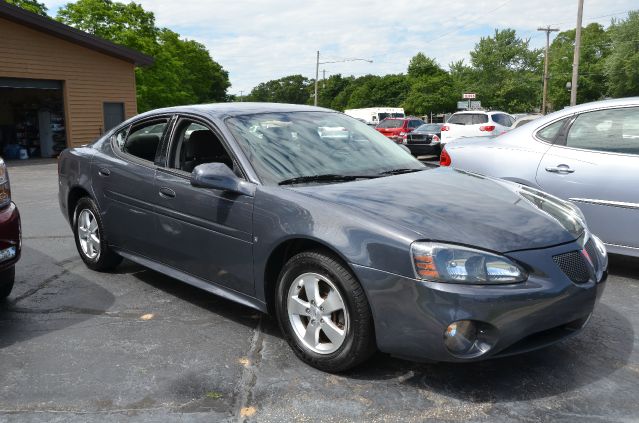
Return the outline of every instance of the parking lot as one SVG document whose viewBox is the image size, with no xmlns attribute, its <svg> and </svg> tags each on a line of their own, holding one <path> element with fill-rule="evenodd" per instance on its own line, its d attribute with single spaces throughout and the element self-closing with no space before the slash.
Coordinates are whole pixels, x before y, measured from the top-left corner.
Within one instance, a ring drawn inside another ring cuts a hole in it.
<svg viewBox="0 0 639 423">
<path fill-rule="evenodd" d="M 576 337 L 546 349 L 514 357 L 470 364 L 417 364 L 379 354 L 358 369 L 341 375 L 324 374 L 300 362 L 283 340 L 273 319 L 126 261 L 113 273 L 98 273 L 88 270 L 77 255 L 71 231 L 58 208 L 56 166 L 54 160 L 25 164 L 10 165 L 12 194 L 23 216 L 23 253 L 17 268 L 16 288 L 6 304 L 0 305 L 0 420 L 5 421 L 158 421 L 504 421 L 637 421 L 639 417 L 639 345 L 635 333 L 639 325 L 639 260 L 611 256 L 611 273 L 604 295 L 587 328 Z"/>
</svg>

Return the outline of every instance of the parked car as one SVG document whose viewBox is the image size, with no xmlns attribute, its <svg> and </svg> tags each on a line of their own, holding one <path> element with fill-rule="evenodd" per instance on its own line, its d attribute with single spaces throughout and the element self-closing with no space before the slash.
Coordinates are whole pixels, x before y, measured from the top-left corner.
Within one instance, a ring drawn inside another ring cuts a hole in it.
<svg viewBox="0 0 639 423">
<path fill-rule="evenodd" d="M 408 147 L 413 156 L 426 155 L 435 155 L 439 156 L 441 149 L 440 139 L 441 137 L 441 128 L 443 124 L 437 123 L 431 123 L 429 124 L 424 124 L 416 128 L 415 130 L 404 135 L 402 143 Z"/>
<path fill-rule="evenodd" d="M 408 134 L 418 127 L 424 124 L 424 123 L 421 119 L 412 117 L 407 117 L 405 118 L 386 118 L 377 125 L 375 129 L 384 135 L 397 143 L 402 143 L 404 135 Z"/>
<path fill-rule="evenodd" d="M 509 131 L 515 120 L 513 117 L 503 112 L 495 111 L 488 112 L 482 111 L 461 111 L 453 114 L 441 129 L 441 144 L 443 145 L 449 142 L 463 138 L 474 137 L 495 137 Z"/>
<path fill-rule="evenodd" d="M 516 117 L 515 121 L 512 126 L 512 129 L 514 129 L 525 124 L 533 121 L 537 119 L 543 115 L 540 114 L 525 114 L 519 117 Z"/>
<path fill-rule="evenodd" d="M 639 257 L 639 97 L 590 103 L 564 109 L 540 118 L 493 140 L 476 142 L 470 141 L 446 145 L 443 161 L 456 168 L 510 180 L 529 186 L 541 189 L 578 205 L 586 217 L 591 230 L 603 239 L 610 252 Z"/>
<path fill-rule="evenodd" d="M 363 362 L 377 349 L 407 358 L 446 361 L 469 361 L 512 354 L 538 348 L 575 334 L 585 325 L 603 289 L 607 273 L 606 249 L 588 230 L 577 209 L 569 203 L 520 185 L 443 168 L 428 167 L 368 126 L 341 113 L 309 106 L 255 103 L 220 103 L 162 109 L 141 114 L 117 126 L 92 145 L 65 150 L 59 158 L 59 198 L 62 211 L 71 225 L 79 254 L 89 268 L 102 271 L 114 268 L 123 257 L 213 293 L 276 316 L 285 339 L 300 359 L 324 371 L 342 371 Z M 349 134 L 348 138 L 321 137 L 319 128 L 344 128 Z M 162 133 L 146 133 L 144 128 L 163 123 Z M 184 135 L 194 125 L 203 128 Z"/>
<path fill-rule="evenodd" d="M 0 300 L 7 298 L 13 289 L 15 277 L 15 264 L 19 260 L 21 252 L 21 223 L 18 209 L 11 199 L 11 193 L 9 177 L 5 162 L 0 157 Z"/>
</svg>

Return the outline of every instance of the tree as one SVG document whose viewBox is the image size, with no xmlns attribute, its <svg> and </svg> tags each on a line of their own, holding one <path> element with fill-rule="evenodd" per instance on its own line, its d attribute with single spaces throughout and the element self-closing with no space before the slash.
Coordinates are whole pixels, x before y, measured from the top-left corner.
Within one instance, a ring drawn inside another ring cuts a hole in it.
<svg viewBox="0 0 639 423">
<path fill-rule="evenodd" d="M 427 75 L 417 79 L 412 83 L 410 91 L 402 106 L 407 113 L 417 115 L 427 115 L 432 112 L 434 114 L 455 110 L 456 102 L 460 96 L 460 92 L 456 90 L 452 79 L 450 75 L 444 72 L 436 75 Z"/>
<path fill-rule="evenodd" d="M 386 75 L 382 77 L 376 76 L 370 76 L 367 81 L 354 90 L 351 95 L 348 104 L 348 108 L 358 108 L 382 106 L 391 107 L 399 107 L 403 102 L 407 96 L 410 89 L 410 84 L 408 78 L 402 74 L 397 74 L 393 75 Z"/>
<path fill-rule="evenodd" d="M 582 33 L 577 100 L 580 103 L 598 100 L 605 96 L 608 86 L 604 70 L 604 63 L 610 52 L 610 39 L 608 34 L 600 24 L 592 23 L 582 29 Z M 566 83 L 572 80 L 572 64 L 574 55 L 575 29 L 559 33 L 552 43 L 549 50 L 549 102 L 552 109 L 557 110 L 570 104 L 570 91 L 566 89 Z"/>
<path fill-rule="evenodd" d="M 609 85 L 609 94 L 615 97 L 635 96 L 639 94 L 639 11 L 630 11 L 626 20 L 614 21 L 609 29 L 609 33 L 613 48 L 610 55 L 606 59 L 604 64 L 605 74 L 607 76 Z"/>
<path fill-rule="evenodd" d="M 8 3 L 17 6 L 34 13 L 38 14 L 42 16 L 48 16 L 47 11 L 48 10 L 45 4 L 41 3 L 36 0 L 4 0 Z"/>
<path fill-rule="evenodd" d="M 409 77 L 416 78 L 427 76 L 431 76 L 440 75 L 446 72 L 439 66 L 436 60 L 426 56 L 423 52 L 419 52 L 410 60 L 407 71 Z"/>
<path fill-rule="evenodd" d="M 529 41 L 517 37 L 515 30 L 511 29 L 496 30 L 493 37 L 482 37 L 470 54 L 476 80 L 478 97 L 483 106 L 495 109 L 502 109 L 512 113 L 530 111 L 538 107 L 541 101 L 542 65 L 542 50 L 529 48 Z"/>
<path fill-rule="evenodd" d="M 155 61 L 153 65 L 147 68 L 136 68 L 136 75 L 138 110 L 143 111 L 155 108 L 182 104 L 221 101 L 226 100 L 226 91 L 230 85 L 227 72 L 211 58 L 210 54 L 203 45 L 194 41 L 182 39 L 178 34 L 168 29 L 156 27 L 154 13 L 145 11 L 141 5 L 132 2 L 127 4 L 106 0 L 79 0 L 74 3 L 68 3 L 58 11 L 57 19 L 66 24 L 115 43 L 135 49 L 153 57 Z"/>
<path fill-rule="evenodd" d="M 307 78 L 301 75 L 291 75 L 279 79 L 261 83 L 251 91 L 247 98 L 248 101 L 270 102 L 300 104 L 308 104 L 310 97 L 310 93 L 311 81 Z"/>
</svg>

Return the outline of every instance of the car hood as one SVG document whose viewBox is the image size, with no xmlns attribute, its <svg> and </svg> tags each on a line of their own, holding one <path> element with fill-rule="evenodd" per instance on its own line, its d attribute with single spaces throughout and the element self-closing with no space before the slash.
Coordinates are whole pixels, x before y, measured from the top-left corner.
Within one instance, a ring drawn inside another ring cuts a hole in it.
<svg viewBox="0 0 639 423">
<path fill-rule="evenodd" d="M 398 225 L 415 233 L 417 239 L 440 241 L 472 246 L 503 253 L 510 251 L 548 247 L 576 240 L 583 233 L 584 227 L 578 217 L 561 201 L 534 190 L 511 183 L 448 168 L 434 168 L 418 172 L 367 180 L 325 185 L 312 185 L 296 188 L 297 191 L 320 200 L 349 208 L 351 214 L 363 213 L 362 219 L 376 218 L 394 226 Z"/>
</svg>

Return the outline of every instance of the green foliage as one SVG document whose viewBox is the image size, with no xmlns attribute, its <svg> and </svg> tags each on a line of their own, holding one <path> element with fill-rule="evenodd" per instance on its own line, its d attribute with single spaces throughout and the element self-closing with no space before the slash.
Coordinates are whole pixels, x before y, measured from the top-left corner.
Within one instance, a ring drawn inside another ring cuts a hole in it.
<svg viewBox="0 0 639 423">
<path fill-rule="evenodd" d="M 382 107 L 392 107 L 399 106 L 406 98 L 410 89 L 410 84 L 405 75 L 400 74 L 396 75 L 386 75 L 381 77 L 377 76 L 370 77 L 366 82 L 354 89 L 347 104 L 347 108 Z"/>
<path fill-rule="evenodd" d="M 150 68 L 136 68 L 136 77 L 138 104 L 139 112 L 161 107 L 184 104 L 222 101 L 226 100 L 226 91 L 230 85 L 227 72 L 211 58 L 210 54 L 203 45 L 194 41 L 181 39 L 178 34 L 168 29 L 156 27 L 153 13 L 145 11 L 142 6 L 133 2 L 127 4 L 106 0 L 79 0 L 74 3 L 68 3 L 58 11 L 57 19 L 66 24 L 121 45 L 132 48 L 154 57 L 155 62 Z"/>
<path fill-rule="evenodd" d="M 607 91 L 607 83 L 603 65 L 611 50 L 609 35 L 602 26 L 596 23 L 592 23 L 582 29 L 582 39 L 580 51 L 580 60 L 577 101 L 580 103 L 598 100 L 604 97 Z M 572 66 L 574 54 L 575 30 L 573 29 L 559 33 L 552 43 L 549 50 L 549 102 L 551 109 L 558 110 L 570 104 L 570 91 L 566 89 L 566 83 L 572 80 Z"/>
<path fill-rule="evenodd" d="M 292 75 L 282 78 L 262 83 L 255 87 L 245 99 L 248 101 L 286 103 L 299 104 L 305 104 L 309 102 L 311 88 L 311 81 L 307 78 L 301 75 Z"/>
<path fill-rule="evenodd" d="M 609 94 L 615 97 L 634 96 L 639 95 L 639 11 L 631 11 L 626 20 L 614 22 L 609 29 L 610 38 L 614 47 L 604 63 L 605 73 L 608 79 L 609 87 Z"/>
<path fill-rule="evenodd" d="M 418 52 L 411 60 L 408 66 L 407 73 L 409 77 L 416 78 L 427 76 L 435 76 L 443 74 L 445 72 L 434 59 L 426 56 L 421 52 Z"/>
<path fill-rule="evenodd" d="M 45 4 L 41 3 L 36 0 L 3 0 L 8 3 L 22 8 L 31 12 L 38 14 L 42 16 L 47 16 L 47 8 Z"/>
<path fill-rule="evenodd" d="M 540 104 L 540 89 L 542 81 L 542 73 L 543 55 L 541 49 L 530 49 L 529 41 L 517 37 L 515 30 L 511 29 L 495 30 L 494 37 L 483 37 L 470 54 L 473 67 L 474 86 L 483 105 L 513 113 L 532 111 Z"/>
</svg>

